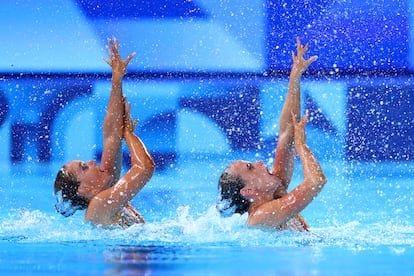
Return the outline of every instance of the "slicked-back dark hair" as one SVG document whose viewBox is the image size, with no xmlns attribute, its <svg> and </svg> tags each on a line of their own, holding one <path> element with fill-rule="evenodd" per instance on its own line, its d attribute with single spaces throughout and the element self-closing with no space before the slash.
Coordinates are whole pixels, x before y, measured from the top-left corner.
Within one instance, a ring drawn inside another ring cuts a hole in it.
<svg viewBox="0 0 414 276">
<path fill-rule="evenodd" d="M 89 203 L 87 199 L 80 197 L 77 193 L 80 183 L 73 174 L 66 171 L 65 167 L 62 167 L 59 171 L 56 177 L 54 185 L 54 191 L 56 195 L 60 190 L 63 201 L 67 202 L 71 202 L 72 206 L 79 210 L 86 209 Z"/>
<path fill-rule="evenodd" d="M 248 211 L 250 205 L 248 200 L 241 195 L 240 191 L 245 185 L 245 184 L 241 177 L 231 172 L 232 171 L 228 168 L 223 171 L 223 172 L 219 179 L 218 184 L 218 188 L 220 193 L 217 206 L 222 206 L 221 202 L 227 202 L 224 208 L 218 208 L 221 214 L 228 213 L 231 209 L 235 213 L 243 214 Z"/>
</svg>

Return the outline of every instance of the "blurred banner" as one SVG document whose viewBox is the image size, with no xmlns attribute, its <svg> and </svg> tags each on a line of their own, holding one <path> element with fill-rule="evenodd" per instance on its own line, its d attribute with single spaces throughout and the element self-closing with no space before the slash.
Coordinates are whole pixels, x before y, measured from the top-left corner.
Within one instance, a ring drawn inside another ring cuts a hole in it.
<svg viewBox="0 0 414 276">
<path fill-rule="evenodd" d="M 310 54 L 319 54 L 318 67 L 311 69 L 336 72 L 359 73 L 364 70 L 401 71 L 412 70 L 411 6 L 409 1 L 391 0 L 372 1 L 346 0 L 316 0 L 312 1 L 292 0 L 271 1 L 267 0 L 212 1 L 208 0 L 115 0 L 111 1 L 89 0 L 4 0 L 1 7 L 0 31 L 7 36 L 0 45 L 0 72 L 104 72 L 109 70 L 100 60 L 106 53 L 105 46 L 108 38 L 117 37 L 122 45 L 121 49 L 124 54 L 137 53 L 136 59 L 131 63 L 129 70 L 139 72 L 257 72 L 289 70 L 291 63 L 291 50 L 295 48 L 295 37 L 300 36 L 303 42 L 311 44 Z"/>
<path fill-rule="evenodd" d="M 110 67 L 101 59 L 108 55 L 105 48 L 108 38 L 119 38 L 122 57 L 136 51 L 137 56 L 131 61 L 125 81 L 125 94 L 132 103 L 133 116 L 141 119 L 137 131 L 153 154 L 159 168 L 168 168 L 182 154 L 223 154 L 236 151 L 258 151 L 262 158 L 271 158 L 277 140 L 278 120 L 285 94 L 297 36 L 310 45 L 309 55 L 318 55 L 319 59 L 305 73 L 302 89 L 302 109 L 311 111 L 308 132 L 309 142 L 321 159 L 376 160 L 414 160 L 414 103 L 411 77 L 412 67 L 411 3 L 407 1 L 388 0 L 378 1 L 270 1 L 248 0 L 235 1 L 183 0 L 117 0 L 113 1 L 83 0 L 7 0 L 2 2 L 0 31 L 6 36 L 0 45 L 0 163 L 9 164 L 28 162 L 64 162 L 71 159 L 98 159 L 102 151 L 102 124 L 110 91 Z"/>
</svg>

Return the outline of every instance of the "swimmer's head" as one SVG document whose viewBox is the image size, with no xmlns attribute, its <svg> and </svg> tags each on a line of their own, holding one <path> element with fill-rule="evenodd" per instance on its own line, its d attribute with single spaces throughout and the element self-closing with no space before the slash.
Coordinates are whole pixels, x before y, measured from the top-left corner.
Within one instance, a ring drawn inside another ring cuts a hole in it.
<svg viewBox="0 0 414 276">
<path fill-rule="evenodd" d="M 54 192 L 57 201 L 55 205 L 56 210 L 63 216 L 68 217 L 74 214 L 78 210 L 86 209 L 88 205 L 88 200 L 84 198 L 79 196 L 77 192 L 79 187 L 80 183 L 73 174 L 69 173 L 63 166 L 59 171 L 56 177 L 54 187 Z"/>
<path fill-rule="evenodd" d="M 241 177 L 233 172 L 228 166 L 223 172 L 219 179 L 218 185 L 219 193 L 216 207 L 220 213 L 224 216 L 230 216 L 235 213 L 243 214 L 248 211 L 250 205 L 248 200 L 241 195 L 240 191 L 245 185 L 245 183 Z"/>
</svg>

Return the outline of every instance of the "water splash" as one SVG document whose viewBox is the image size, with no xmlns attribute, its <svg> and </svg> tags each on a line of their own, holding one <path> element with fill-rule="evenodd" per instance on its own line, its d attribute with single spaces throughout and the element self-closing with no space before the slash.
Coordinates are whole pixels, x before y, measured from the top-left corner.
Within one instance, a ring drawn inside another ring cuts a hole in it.
<svg viewBox="0 0 414 276">
<path fill-rule="evenodd" d="M 162 221 L 135 225 L 127 229 L 115 228 L 110 229 L 97 227 L 85 222 L 81 212 L 70 218 L 47 214 L 38 210 L 18 209 L 0 221 L 0 236 L 3 241 L 26 242 L 95 242 L 100 244 L 132 246 L 159 246 L 166 245 L 189 246 L 201 246 L 210 245 L 246 247 L 339 247 L 357 251 L 368 250 L 386 246 L 392 254 L 404 254 L 406 247 L 414 245 L 414 225 L 402 225 L 377 223 L 365 224 L 355 221 L 337 225 L 311 229 L 311 232 L 302 233 L 286 231 L 276 231 L 266 228 L 253 228 L 245 226 L 246 216 L 235 215 L 223 219 L 212 205 L 204 214 L 192 214 L 190 206 L 180 206 L 176 211 L 176 216 L 164 219 Z"/>
</svg>

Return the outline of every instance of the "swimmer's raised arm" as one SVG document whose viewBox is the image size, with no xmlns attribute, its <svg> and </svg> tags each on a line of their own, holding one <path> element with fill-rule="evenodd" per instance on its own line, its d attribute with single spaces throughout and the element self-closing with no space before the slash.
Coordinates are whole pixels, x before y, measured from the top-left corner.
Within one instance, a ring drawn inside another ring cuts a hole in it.
<svg viewBox="0 0 414 276">
<path fill-rule="evenodd" d="M 154 170 L 155 166 L 154 162 L 151 156 L 147 150 L 144 144 L 134 133 L 135 126 L 138 122 L 138 120 L 132 120 L 130 113 L 130 106 L 125 97 L 124 101 L 125 105 L 125 117 L 123 133 L 124 138 L 127 144 L 130 151 L 132 167 L 138 167 L 144 170 L 146 174 L 152 175 Z"/>
<path fill-rule="evenodd" d="M 123 75 L 125 75 L 127 66 L 131 60 L 135 56 L 135 52 L 131 54 L 123 61 L 119 53 L 119 43 L 117 39 L 113 40 L 108 40 L 109 45 L 107 47 L 109 58 L 110 59 L 104 58 L 104 61 L 110 65 L 112 69 L 112 85 L 110 97 L 105 117 L 103 128 L 104 143 L 101 164 L 101 170 L 112 172 L 117 176 L 114 178 L 118 179 L 121 171 L 121 146 L 124 110 L 122 84 Z"/>
<path fill-rule="evenodd" d="M 87 209 L 83 218 L 88 221 L 102 226 L 115 225 L 126 227 L 136 223 L 143 223 L 144 219 L 129 202 L 150 179 L 154 171 L 154 163 L 150 155 L 141 141 L 134 133 L 135 121 L 131 120 L 130 107 L 124 98 L 122 88 L 122 79 L 126 72 L 126 68 L 135 54 L 131 53 L 124 61 L 119 54 L 119 44 L 116 40 L 109 40 L 108 52 L 110 59 L 103 59 L 112 67 L 112 87 L 103 127 L 104 142 L 101 162 L 98 166 L 94 159 L 87 162 L 79 160 L 74 160 L 64 165 L 59 171 L 55 180 L 54 190 L 57 202 L 55 206 L 57 211 L 66 217 L 71 215 L 77 210 Z M 124 138 L 131 152 L 132 168 L 120 179 L 120 174 L 122 167 L 121 161 L 122 153 L 121 142 Z"/>
<path fill-rule="evenodd" d="M 308 111 L 303 118 L 297 123 L 295 117 L 292 112 L 295 141 L 295 149 L 301 160 L 304 174 L 304 180 L 300 185 L 287 194 L 280 198 L 265 203 L 255 210 L 249 216 L 247 224 L 250 225 L 257 225 L 280 226 L 301 211 L 317 196 L 324 186 L 327 181 L 319 163 L 313 153 L 306 144 L 306 140 L 305 127 L 308 116 Z"/>
<path fill-rule="evenodd" d="M 310 46 L 307 43 L 304 47 L 298 37 L 297 39 L 297 56 L 292 50 L 292 57 L 293 63 L 290 76 L 287 95 L 281 113 L 279 124 L 279 136 L 276 151 L 276 156 L 275 161 L 271 169 L 271 173 L 277 175 L 280 179 L 286 191 L 290 182 L 294 169 L 295 155 L 293 142 L 294 138 L 294 132 L 291 111 L 295 114 L 300 114 L 300 80 L 302 75 L 311 63 L 317 59 L 317 56 L 311 56 L 309 59 L 305 59 L 304 56 Z M 275 195 L 280 191 L 276 191 L 275 194 Z"/>
<path fill-rule="evenodd" d="M 127 172 L 115 185 L 108 189 L 101 192 L 92 199 L 85 214 L 85 219 L 94 223 L 104 225 L 114 224 L 114 218 L 119 213 L 122 208 L 126 207 L 128 203 L 145 185 L 149 181 L 153 174 L 155 169 L 155 165 L 153 160 L 142 141 L 134 134 L 134 130 L 137 120 L 133 121 L 130 114 L 130 105 L 124 98 L 123 102 L 125 103 L 124 108 L 125 112 L 123 132 L 123 136 L 130 152 L 131 158 L 131 167 Z"/>
</svg>

